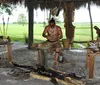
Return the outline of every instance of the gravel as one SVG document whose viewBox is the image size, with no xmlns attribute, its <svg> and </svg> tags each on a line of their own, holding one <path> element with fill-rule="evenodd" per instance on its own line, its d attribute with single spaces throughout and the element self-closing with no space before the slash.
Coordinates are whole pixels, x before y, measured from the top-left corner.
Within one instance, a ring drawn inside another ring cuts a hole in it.
<svg viewBox="0 0 100 85">
<path fill-rule="evenodd" d="M 88 80 L 88 71 L 89 70 L 85 69 L 86 53 L 86 50 L 84 49 L 72 49 L 70 50 L 64 50 L 62 51 L 63 55 L 66 60 L 64 63 L 59 63 L 57 67 L 58 70 L 63 71 L 69 73 L 76 73 L 76 75 L 81 76 L 85 76 L 86 78 L 82 80 L 87 84 L 85 85 L 100 85 L 100 57 L 95 57 L 95 65 L 94 74 L 94 78 L 90 80 L 89 78 Z M 27 84 L 32 85 L 55 85 L 49 81 L 45 81 L 36 79 L 34 78 L 30 78 L 29 73 L 27 70 L 13 67 L 11 64 L 9 64 L 7 59 L 1 59 L 0 62 L 0 85 L 29 85 Z M 19 46 L 19 48 L 13 50 L 13 62 L 17 62 L 15 63 L 22 65 L 26 65 L 35 66 L 36 64 L 36 62 L 38 54 L 37 50 L 28 50 L 25 44 L 23 47 Z M 48 64 L 51 64 L 52 65 L 54 57 L 54 54 L 48 54 Z M 58 84 L 61 85 L 63 84 Z M 3 56 L 2 54 L 1 56 Z"/>
</svg>

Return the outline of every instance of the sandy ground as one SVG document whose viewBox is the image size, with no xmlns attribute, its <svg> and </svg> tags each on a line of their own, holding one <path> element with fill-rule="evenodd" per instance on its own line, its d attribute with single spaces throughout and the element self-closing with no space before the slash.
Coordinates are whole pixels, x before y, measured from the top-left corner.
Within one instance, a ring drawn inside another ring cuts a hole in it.
<svg viewBox="0 0 100 85">
<path fill-rule="evenodd" d="M 78 48 L 80 49 L 76 49 L 64 50 L 62 51 L 64 58 L 65 56 L 66 62 L 62 64 L 59 64 L 57 67 L 57 69 L 58 69 L 65 72 L 70 73 L 76 73 L 76 75 L 81 76 L 86 76 L 86 78 L 82 80 L 87 84 L 85 85 L 100 85 L 100 57 L 95 57 L 95 65 L 94 74 L 94 78 L 90 80 L 89 78 L 88 80 L 88 71 L 89 70 L 85 69 L 86 53 L 86 50 L 84 49 Z M 2 47 L 0 51 L 1 55 L 0 53 L 1 58 L 0 63 L 0 85 L 55 85 L 50 81 L 39 80 L 34 78 L 30 78 L 29 73 L 25 72 L 27 70 L 23 71 L 22 69 L 16 68 L 9 64 L 7 59 L 3 59 L 2 49 Z M 36 61 L 38 54 L 36 50 L 28 50 L 26 46 L 27 45 L 21 44 L 19 46 L 19 43 L 15 43 L 13 46 L 13 61 L 19 64 L 24 65 L 29 65 L 34 66 L 36 63 Z M 54 54 L 48 54 L 48 65 L 52 65 L 53 62 Z M 64 85 L 60 83 L 59 83 L 59 85 Z"/>
</svg>

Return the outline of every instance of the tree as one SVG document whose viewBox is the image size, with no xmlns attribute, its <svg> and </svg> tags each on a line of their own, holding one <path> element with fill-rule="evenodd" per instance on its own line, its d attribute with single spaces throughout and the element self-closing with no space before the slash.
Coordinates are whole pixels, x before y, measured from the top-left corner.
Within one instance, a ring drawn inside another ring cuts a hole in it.
<svg viewBox="0 0 100 85">
<path fill-rule="evenodd" d="M 16 6 L 6 3 L 2 4 L 4 3 L 0 4 L 0 15 L 4 15 L 2 17 L 3 26 L 4 27 L 0 30 L 2 35 L 7 36 L 8 25 L 9 21 L 9 16 L 12 15 L 12 12 L 15 7 Z M 9 15 L 7 21 L 6 28 L 5 25 L 5 16 L 4 16 L 5 13 Z"/>
<path fill-rule="evenodd" d="M 24 13 L 20 13 L 18 16 L 17 22 L 19 23 L 17 24 L 22 24 L 23 26 L 27 23 L 26 16 L 25 17 Z"/>
<path fill-rule="evenodd" d="M 6 4 L 0 4 L 0 14 L 8 13 L 6 14 L 11 15 L 12 15 L 12 11 L 16 6 L 10 4 L 4 3 Z"/>
</svg>

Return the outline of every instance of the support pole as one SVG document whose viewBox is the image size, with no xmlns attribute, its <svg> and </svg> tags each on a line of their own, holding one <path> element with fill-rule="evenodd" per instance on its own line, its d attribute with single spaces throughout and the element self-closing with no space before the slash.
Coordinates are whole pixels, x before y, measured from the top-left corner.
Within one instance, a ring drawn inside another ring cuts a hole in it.
<svg viewBox="0 0 100 85">
<path fill-rule="evenodd" d="M 74 7 L 74 3 L 72 2 L 67 2 L 69 3 L 64 2 L 64 25 L 66 34 L 65 32 L 66 36 L 66 38 L 69 42 L 69 46 L 71 44 L 72 46 L 74 35 L 75 26 L 73 26 L 72 22 L 74 21 L 73 16 L 74 18 L 74 9 L 75 11 Z M 67 43 L 67 42 L 66 41 L 66 43 Z"/>
<path fill-rule="evenodd" d="M 29 15 L 28 13 L 29 19 L 28 32 L 28 48 L 30 49 L 32 45 L 33 41 L 33 22 L 34 24 L 33 19 L 34 21 L 33 16 L 34 16 L 33 5 L 29 4 L 28 7 L 28 11 Z"/>
<path fill-rule="evenodd" d="M 90 19 L 91 31 L 91 39 L 93 40 L 94 39 L 93 36 L 93 24 L 91 12 L 90 4 L 90 0 L 88 0 L 88 7 Z"/>
</svg>

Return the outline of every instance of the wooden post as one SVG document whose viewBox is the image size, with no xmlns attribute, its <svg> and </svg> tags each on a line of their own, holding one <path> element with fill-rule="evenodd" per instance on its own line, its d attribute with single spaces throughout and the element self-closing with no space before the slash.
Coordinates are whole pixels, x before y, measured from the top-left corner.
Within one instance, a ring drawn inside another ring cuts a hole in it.
<svg viewBox="0 0 100 85">
<path fill-rule="evenodd" d="M 87 68 L 89 68 L 89 56 L 90 58 L 89 54 L 91 53 L 91 49 L 87 49 L 86 60 L 85 68 L 86 67 Z"/>
<path fill-rule="evenodd" d="M 89 71 L 89 78 L 93 78 L 94 74 L 94 58 L 97 54 L 98 55 L 100 54 L 92 53 L 91 49 L 87 49 L 86 64 L 86 67 Z"/>
<path fill-rule="evenodd" d="M 70 45 L 73 41 L 74 35 L 74 30 L 75 26 L 73 26 L 72 22 L 74 21 L 73 16 L 74 18 L 74 9 L 75 11 L 74 7 L 74 3 L 72 2 L 67 2 L 69 3 L 64 2 L 64 20 L 65 26 L 64 24 L 65 28 L 65 33 L 66 31 L 65 35 L 66 33 L 66 38 L 70 41 Z"/>
<path fill-rule="evenodd" d="M 93 78 L 94 72 L 94 56 L 90 55 L 92 56 L 89 56 L 89 78 Z"/>
<path fill-rule="evenodd" d="M 8 58 L 9 62 L 12 62 L 12 47 L 10 42 L 8 45 L 7 43 L 8 53 Z"/>
<path fill-rule="evenodd" d="M 89 68 L 89 56 L 87 52 L 86 58 L 86 62 L 85 67 L 88 68 Z"/>
<path fill-rule="evenodd" d="M 28 11 L 29 15 L 28 13 L 29 19 L 28 32 L 28 48 L 30 49 L 33 42 L 33 22 L 34 24 L 33 19 L 34 13 L 33 9 L 33 5 L 31 4 L 29 4 L 28 7 Z"/>
</svg>

